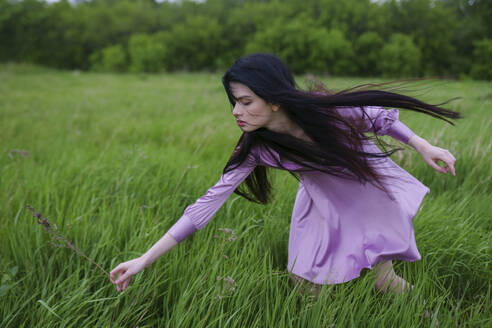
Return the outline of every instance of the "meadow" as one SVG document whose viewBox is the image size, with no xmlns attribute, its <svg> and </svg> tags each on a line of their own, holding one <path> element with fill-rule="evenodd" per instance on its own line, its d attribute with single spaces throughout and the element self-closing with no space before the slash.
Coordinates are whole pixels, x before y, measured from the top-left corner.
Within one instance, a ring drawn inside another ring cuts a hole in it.
<svg viewBox="0 0 492 328">
<path fill-rule="evenodd" d="M 240 135 L 220 80 L 221 74 L 201 73 L 147 74 L 102 74 L 52 70 L 24 65 L 4 65 L 0 69 L 0 327 L 434 327 L 492 327 L 492 233 L 492 82 L 440 80 L 415 84 L 412 94 L 433 104 L 461 96 L 446 107 L 462 112 L 465 118 L 457 121 L 455 126 L 422 114 L 400 110 L 400 120 L 434 145 L 449 149 L 456 158 L 456 176 L 438 174 L 424 162 L 416 151 L 387 137 L 383 139 L 405 149 L 392 155 L 392 159 L 431 189 L 414 221 L 416 240 L 422 259 L 414 263 L 395 262 L 395 270 L 415 286 L 414 292 L 399 296 L 380 294 L 373 289 L 372 272 L 363 272 L 362 277 L 340 285 L 324 286 L 317 301 L 300 295 L 292 287 L 286 267 L 290 217 L 298 183 L 287 171 L 274 171 L 274 201 L 266 206 L 251 203 L 233 194 L 206 227 L 196 232 L 134 278 L 125 292 L 119 294 L 102 271 L 69 248 L 56 246 L 26 207 L 28 203 L 52 222 L 74 244 L 108 271 L 119 263 L 141 255 L 179 219 L 184 209 L 216 183 Z M 322 77 L 325 84 L 334 89 L 383 80 Z M 305 86 L 305 76 L 297 76 L 298 85 Z M 224 228 L 232 229 L 236 239 L 232 240 Z M 426 309 L 433 314 L 431 318 L 424 317 Z"/>
</svg>

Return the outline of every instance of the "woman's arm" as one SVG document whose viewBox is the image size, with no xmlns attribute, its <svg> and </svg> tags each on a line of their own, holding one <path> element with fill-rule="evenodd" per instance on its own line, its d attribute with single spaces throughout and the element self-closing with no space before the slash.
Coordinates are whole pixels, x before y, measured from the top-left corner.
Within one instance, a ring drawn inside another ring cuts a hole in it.
<svg viewBox="0 0 492 328">
<path fill-rule="evenodd" d="M 360 107 L 337 107 L 337 111 L 341 116 L 362 124 L 361 128 L 362 128 L 361 132 L 372 132 L 380 136 L 384 135 L 388 135 L 406 144 L 407 144 L 409 140 L 415 133 L 399 120 L 399 110 L 395 108 L 387 109 L 377 106 L 365 106 L 363 111 Z"/>
<path fill-rule="evenodd" d="M 204 227 L 210 220 L 244 179 L 253 171 L 257 164 L 256 155 L 250 154 L 246 160 L 240 165 L 234 169 L 226 173 L 222 174 L 218 182 L 193 204 L 188 206 L 185 210 L 181 218 L 169 229 L 168 233 L 179 243 L 192 233 Z"/>
<path fill-rule="evenodd" d="M 353 119 L 363 123 L 362 132 L 373 132 L 379 135 L 388 135 L 402 142 L 411 146 L 419 152 L 423 158 L 425 162 L 438 172 L 445 173 L 449 171 L 455 176 L 455 171 L 454 164 L 456 160 L 452 154 L 448 150 L 433 146 L 424 139 L 415 134 L 412 130 L 399 120 L 399 112 L 397 108 L 387 109 L 377 106 L 366 106 L 363 111 L 358 107 L 338 107 L 337 110 L 343 117 Z M 446 165 L 444 168 L 438 165 L 438 161 L 442 161 Z"/>
<path fill-rule="evenodd" d="M 141 257 L 143 260 L 146 267 L 150 265 L 155 261 L 162 255 L 166 253 L 176 245 L 179 243 L 168 233 L 167 233 L 157 242 L 144 254 Z"/>
<path fill-rule="evenodd" d="M 226 173 L 222 174 L 218 182 L 193 204 L 188 206 L 185 210 L 181 218 L 169 229 L 167 233 L 144 254 L 137 258 L 120 264 L 113 269 L 110 274 L 110 279 L 112 283 L 117 285 L 117 291 L 126 289 L 130 281 L 131 277 L 149 266 L 161 256 L 183 240 L 192 233 L 204 227 L 237 187 L 251 172 L 257 164 L 255 156 L 252 154 L 238 167 Z M 119 277 L 115 280 L 117 274 Z"/>
</svg>

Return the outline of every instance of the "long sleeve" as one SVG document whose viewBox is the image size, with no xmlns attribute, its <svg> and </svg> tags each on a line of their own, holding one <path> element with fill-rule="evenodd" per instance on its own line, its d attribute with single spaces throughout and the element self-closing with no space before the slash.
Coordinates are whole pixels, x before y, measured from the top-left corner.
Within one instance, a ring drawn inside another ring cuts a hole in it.
<svg viewBox="0 0 492 328">
<path fill-rule="evenodd" d="M 399 112 L 397 108 L 385 109 L 383 107 L 371 106 L 365 106 L 363 112 L 360 107 L 337 107 L 338 112 L 344 117 L 347 117 L 355 119 L 362 119 L 363 123 L 363 132 L 373 132 L 379 136 L 388 135 L 404 143 L 408 143 L 409 140 L 415 133 L 399 120 Z"/>
<path fill-rule="evenodd" d="M 189 205 L 185 210 L 181 218 L 169 229 L 168 233 L 179 243 L 192 233 L 204 227 L 211 219 L 241 182 L 251 173 L 257 164 L 255 156 L 251 153 L 245 161 L 238 167 L 226 173 L 222 174 L 218 182 L 213 186 L 201 197 L 193 204 Z"/>
</svg>

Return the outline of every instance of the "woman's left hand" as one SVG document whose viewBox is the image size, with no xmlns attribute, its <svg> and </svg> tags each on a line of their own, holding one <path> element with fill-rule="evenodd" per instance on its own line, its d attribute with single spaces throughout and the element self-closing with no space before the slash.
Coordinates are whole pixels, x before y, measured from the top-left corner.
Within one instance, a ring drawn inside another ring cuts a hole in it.
<svg viewBox="0 0 492 328">
<path fill-rule="evenodd" d="M 456 160 L 454 156 L 446 149 L 434 146 L 429 143 L 425 140 L 415 135 L 410 139 L 409 144 L 415 148 L 419 152 L 423 158 L 425 162 L 437 171 L 446 174 L 449 170 L 454 177 L 455 175 L 455 171 L 454 164 Z M 445 165 L 445 167 L 439 166 L 439 161 L 442 161 Z"/>
<path fill-rule="evenodd" d="M 439 172 L 446 173 L 450 171 L 454 177 L 455 175 L 455 171 L 454 164 L 456 160 L 454 156 L 446 149 L 444 149 L 434 146 L 430 145 L 424 148 L 420 153 L 423 157 L 424 161 L 437 171 Z M 442 161 L 445 165 L 445 167 L 440 166 L 438 161 Z"/>
</svg>

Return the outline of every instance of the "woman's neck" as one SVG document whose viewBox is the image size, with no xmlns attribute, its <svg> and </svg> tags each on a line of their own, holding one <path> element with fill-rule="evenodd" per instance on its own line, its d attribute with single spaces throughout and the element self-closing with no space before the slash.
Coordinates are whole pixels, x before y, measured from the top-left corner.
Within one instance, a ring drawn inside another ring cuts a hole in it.
<svg viewBox="0 0 492 328">
<path fill-rule="evenodd" d="M 306 134 L 302 128 L 290 119 L 288 117 L 284 111 L 281 109 L 276 111 L 272 120 L 266 127 L 267 129 L 278 133 L 287 134 L 291 135 L 299 139 L 311 142 L 313 141 Z"/>
</svg>

